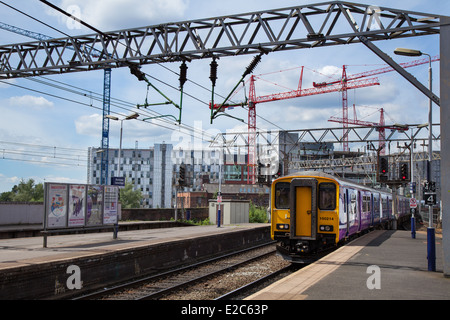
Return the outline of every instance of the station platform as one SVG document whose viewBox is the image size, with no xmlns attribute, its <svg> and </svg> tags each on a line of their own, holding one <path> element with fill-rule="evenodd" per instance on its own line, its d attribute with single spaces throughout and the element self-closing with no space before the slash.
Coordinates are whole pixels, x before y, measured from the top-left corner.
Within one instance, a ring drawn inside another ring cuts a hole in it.
<svg viewBox="0 0 450 320">
<path fill-rule="evenodd" d="M 240 225 L 226 225 L 219 228 L 215 225 L 179 227 L 119 232 L 117 239 L 113 239 L 113 232 L 81 234 L 57 235 L 48 237 L 47 248 L 43 248 L 43 237 L 34 237 L 7 239 L 0 239 L 0 299 L 59 299 L 73 294 L 66 284 L 70 275 L 67 270 L 69 266 L 74 265 L 80 267 L 84 290 L 91 290 L 115 281 L 122 281 L 145 274 L 150 274 L 179 265 L 208 258 L 218 254 L 235 250 L 270 241 L 270 224 L 242 224 Z"/>
<path fill-rule="evenodd" d="M 386 231 L 378 230 L 362 236 L 312 264 L 301 269 L 287 277 L 246 298 L 246 300 L 446 300 L 450 299 L 450 279 L 443 276 L 442 237 L 436 233 L 436 272 L 428 272 L 427 247 L 427 240 L 426 231 L 417 231 L 415 239 L 411 239 L 411 231 Z"/>
</svg>

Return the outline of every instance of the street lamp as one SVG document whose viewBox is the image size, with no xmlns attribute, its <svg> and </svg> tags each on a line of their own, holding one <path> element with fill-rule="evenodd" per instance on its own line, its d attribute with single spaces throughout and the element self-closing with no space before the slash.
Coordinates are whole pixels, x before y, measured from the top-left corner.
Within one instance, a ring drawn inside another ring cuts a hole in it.
<svg viewBox="0 0 450 320">
<path fill-rule="evenodd" d="M 119 119 L 119 118 L 115 116 L 107 115 L 105 117 L 111 120 L 117 121 L 121 121 L 120 138 L 119 152 L 118 159 L 118 172 L 117 176 L 121 177 L 120 176 L 120 167 L 121 155 L 122 143 L 123 125 L 123 121 L 126 120 L 138 119 L 139 115 L 138 113 L 133 113 L 129 115 L 122 119 Z"/>
<path fill-rule="evenodd" d="M 224 220 L 223 215 L 224 213 L 221 212 L 222 198 L 221 186 L 222 182 L 222 163 L 226 164 L 225 163 L 224 158 L 224 147 L 235 141 L 231 140 L 226 141 L 228 140 L 223 139 L 221 149 L 219 163 L 219 188 L 217 198 L 218 211 L 217 212 L 217 227 L 220 228 L 221 224 L 221 219 Z M 209 140 L 210 143 L 215 145 L 220 143 L 220 141 L 213 140 Z"/>
<path fill-rule="evenodd" d="M 429 226 L 427 230 L 428 250 L 428 271 L 436 271 L 435 260 L 435 231 L 433 227 L 433 206 L 431 203 L 429 206 Z M 427 181 L 431 183 L 431 174 L 432 152 L 432 98 L 429 101 L 428 126 L 429 126 L 428 149 L 427 177 Z M 429 89 L 432 93 L 432 68 L 431 64 L 432 60 L 430 55 L 422 52 L 418 50 L 403 48 L 396 48 L 394 51 L 395 54 L 405 56 L 420 56 L 424 55 L 428 56 L 429 60 Z"/>
</svg>

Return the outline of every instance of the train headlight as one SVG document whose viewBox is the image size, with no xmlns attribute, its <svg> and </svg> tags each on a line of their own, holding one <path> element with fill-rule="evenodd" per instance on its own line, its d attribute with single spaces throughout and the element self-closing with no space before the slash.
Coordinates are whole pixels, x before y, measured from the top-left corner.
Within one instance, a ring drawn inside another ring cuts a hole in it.
<svg viewBox="0 0 450 320">
<path fill-rule="evenodd" d="M 289 224 L 278 224 L 276 225 L 277 229 L 282 230 L 288 230 L 289 228 Z"/>
<path fill-rule="evenodd" d="M 319 229 L 321 230 L 319 231 L 328 232 L 332 232 L 333 230 L 333 226 L 331 225 L 320 225 Z"/>
</svg>

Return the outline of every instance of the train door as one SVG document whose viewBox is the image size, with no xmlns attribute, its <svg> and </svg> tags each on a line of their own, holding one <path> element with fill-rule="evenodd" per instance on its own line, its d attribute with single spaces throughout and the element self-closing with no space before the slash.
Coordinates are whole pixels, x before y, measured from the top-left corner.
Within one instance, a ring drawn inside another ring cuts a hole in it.
<svg viewBox="0 0 450 320">
<path fill-rule="evenodd" d="M 375 202 L 374 195 L 372 194 L 370 194 L 370 205 L 371 209 L 370 218 L 370 226 L 372 227 L 374 225 L 375 221 Z"/>
<path fill-rule="evenodd" d="M 342 192 L 342 196 L 341 198 L 342 202 L 339 207 L 340 208 L 339 213 L 339 240 L 341 240 L 348 236 L 349 228 L 349 194 L 348 189 L 344 188 L 346 189 L 340 189 L 344 192 Z"/>
<path fill-rule="evenodd" d="M 315 240 L 317 231 L 317 180 L 304 178 L 305 179 L 295 179 L 291 180 L 290 193 L 291 230 L 291 238 L 296 239 Z"/>
<path fill-rule="evenodd" d="M 348 189 L 348 204 L 349 202 L 348 211 L 348 234 L 351 235 L 355 234 L 359 229 L 360 219 L 359 211 L 360 212 L 359 206 L 358 191 L 353 189 Z"/>
</svg>

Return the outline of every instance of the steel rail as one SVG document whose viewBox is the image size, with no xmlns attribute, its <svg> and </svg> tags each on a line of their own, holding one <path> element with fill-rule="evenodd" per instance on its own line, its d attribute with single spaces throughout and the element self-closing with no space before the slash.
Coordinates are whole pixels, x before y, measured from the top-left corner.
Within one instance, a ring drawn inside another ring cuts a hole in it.
<svg viewBox="0 0 450 320">
<path fill-rule="evenodd" d="M 252 247 L 229 253 L 216 257 L 178 268 L 164 272 L 125 282 L 122 284 L 116 285 L 102 289 L 97 291 L 85 294 L 72 298 L 72 300 L 92 300 L 111 295 L 115 292 L 129 288 L 135 287 L 143 284 L 147 282 L 154 281 L 161 278 L 166 277 L 191 269 L 199 267 L 224 259 L 266 246 L 272 245 L 276 242 L 271 241 L 266 243 L 260 244 Z"/>
</svg>

